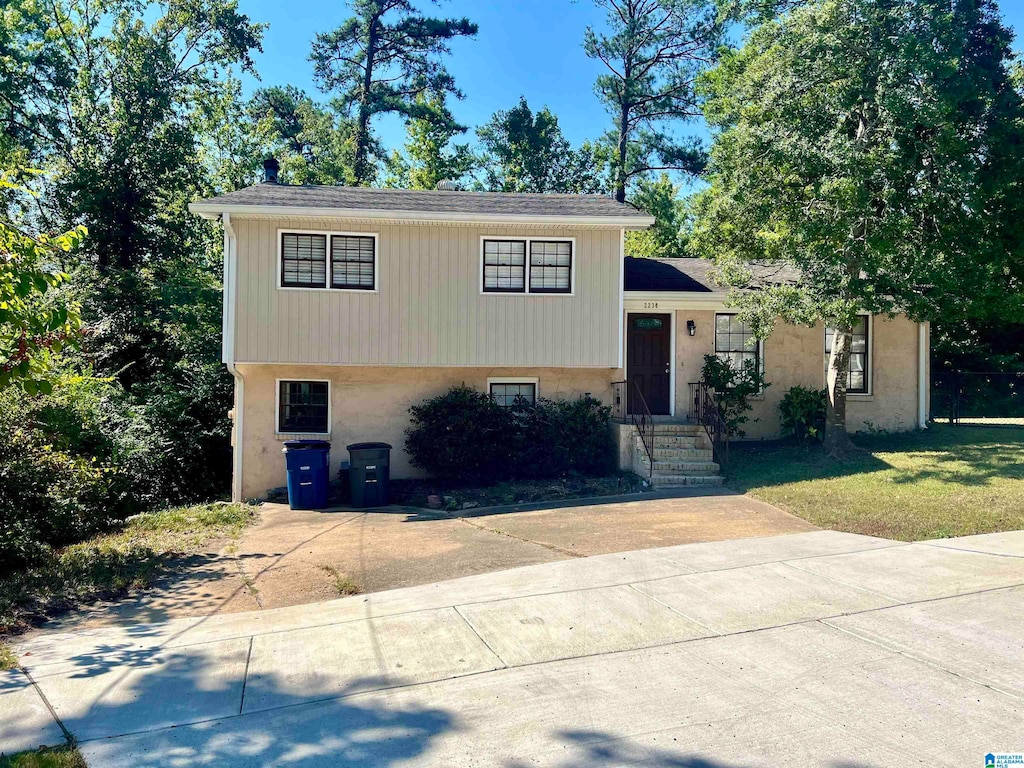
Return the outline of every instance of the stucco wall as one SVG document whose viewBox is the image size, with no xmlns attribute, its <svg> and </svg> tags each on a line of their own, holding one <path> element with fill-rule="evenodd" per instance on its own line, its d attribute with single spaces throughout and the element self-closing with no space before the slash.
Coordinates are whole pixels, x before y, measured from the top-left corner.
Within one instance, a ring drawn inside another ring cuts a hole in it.
<svg viewBox="0 0 1024 768">
<path fill-rule="evenodd" d="M 874 317 L 870 337 L 872 390 L 870 395 L 848 395 L 847 422 L 852 432 L 871 429 L 904 430 L 918 428 L 918 325 L 902 315 L 890 320 L 884 317 Z M 770 385 L 755 402 L 745 429 L 749 439 L 776 437 L 779 429 L 778 404 L 790 388 L 797 385 L 819 389 L 825 386 L 824 329 L 820 325 L 813 328 L 779 323 L 770 337 L 763 342 L 765 379 Z M 676 416 L 685 417 L 689 409 L 689 382 L 699 381 L 704 355 L 714 352 L 714 311 L 678 310 L 676 314 Z M 686 332 L 687 319 L 696 323 L 696 334 L 691 338 Z"/>
<path fill-rule="evenodd" d="M 422 474 L 413 467 L 404 451 L 404 432 L 408 424 L 408 408 L 455 385 L 463 383 L 485 391 L 488 377 L 538 377 L 538 396 L 551 399 L 574 397 L 587 392 L 605 402 L 611 402 L 612 369 L 548 368 L 446 368 L 262 365 L 239 365 L 238 369 L 244 378 L 242 494 L 244 498 L 263 497 L 268 489 L 285 485 L 285 471 L 281 450 L 283 441 L 299 435 L 275 435 L 276 383 L 278 379 L 325 379 L 331 382 L 331 434 L 326 438 L 332 442 L 331 473 L 335 475 L 342 460 L 347 460 L 346 444 L 364 441 L 383 441 L 392 444 L 391 474 L 398 479 Z"/>
</svg>

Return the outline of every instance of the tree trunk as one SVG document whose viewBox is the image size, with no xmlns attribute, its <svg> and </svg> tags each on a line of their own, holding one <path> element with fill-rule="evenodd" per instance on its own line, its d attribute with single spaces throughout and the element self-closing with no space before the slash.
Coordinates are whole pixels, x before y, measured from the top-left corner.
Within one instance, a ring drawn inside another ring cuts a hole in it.
<svg viewBox="0 0 1024 768">
<path fill-rule="evenodd" d="M 368 29 L 366 59 L 354 138 L 355 144 L 355 152 L 353 166 L 353 171 L 357 185 L 366 185 L 369 179 L 368 155 L 370 108 L 372 80 L 378 35 L 377 30 L 378 17 L 373 17 L 369 20 Z"/>
<path fill-rule="evenodd" d="M 852 327 L 848 324 L 844 324 L 835 330 L 828 363 L 827 380 L 827 399 L 824 447 L 827 453 L 834 458 L 843 458 L 857 450 L 850 439 L 846 426 L 847 381 L 849 373 L 850 355 L 852 344 Z"/>
<path fill-rule="evenodd" d="M 620 203 L 625 203 L 626 169 L 625 165 L 627 156 L 628 136 L 629 106 L 624 103 L 621 107 L 617 150 L 618 164 L 616 169 L 615 190 L 615 199 Z"/>
</svg>

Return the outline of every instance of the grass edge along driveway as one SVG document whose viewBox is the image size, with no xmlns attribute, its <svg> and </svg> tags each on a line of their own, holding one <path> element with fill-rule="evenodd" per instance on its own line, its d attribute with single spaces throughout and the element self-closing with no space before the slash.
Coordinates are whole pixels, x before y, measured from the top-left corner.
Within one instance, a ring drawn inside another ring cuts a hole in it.
<svg viewBox="0 0 1024 768">
<path fill-rule="evenodd" d="M 0 576 L 0 641 L 4 632 L 16 631 L 37 620 L 98 599 L 115 597 L 146 586 L 173 564 L 174 557 L 201 551 L 210 542 L 234 539 L 247 527 L 258 520 L 258 506 L 220 502 L 216 503 L 174 508 L 132 516 L 115 530 L 49 553 L 41 562 Z"/>
<path fill-rule="evenodd" d="M 726 481 L 727 486 L 779 507 L 823 528 L 908 541 L 1024 529 L 1024 428 L 932 425 L 929 429 L 915 432 L 854 436 L 854 441 L 865 453 L 842 463 L 827 458 L 818 445 L 797 445 L 781 443 L 734 443 Z"/>
</svg>

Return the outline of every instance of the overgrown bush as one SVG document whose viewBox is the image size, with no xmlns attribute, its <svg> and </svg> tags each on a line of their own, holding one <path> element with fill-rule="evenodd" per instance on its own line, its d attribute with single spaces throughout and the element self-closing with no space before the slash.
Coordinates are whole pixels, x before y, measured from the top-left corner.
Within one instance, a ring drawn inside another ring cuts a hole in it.
<svg viewBox="0 0 1024 768">
<path fill-rule="evenodd" d="M 512 479 L 557 477 L 572 473 L 599 475 L 615 470 L 616 458 L 609 423 L 611 409 L 590 396 L 558 401 L 540 399 L 533 405 L 524 403 L 512 408 L 501 407 L 486 393 L 461 385 L 410 409 L 411 424 L 406 433 L 406 449 L 414 465 L 439 478 L 464 483 L 489 483 Z"/>
<path fill-rule="evenodd" d="M 729 362 L 717 356 L 705 354 L 701 380 L 707 383 L 714 389 L 720 412 L 730 436 L 744 436 L 745 432 L 741 427 L 749 421 L 747 413 L 752 407 L 750 402 L 751 398 L 760 394 L 769 386 L 757 361 L 747 359 L 738 370 Z"/>
<path fill-rule="evenodd" d="M 410 408 L 411 424 L 406 433 L 406 448 L 412 464 L 437 477 L 455 480 L 470 481 L 488 480 L 500 476 L 511 460 L 513 452 L 512 436 L 514 429 L 513 411 L 498 406 L 490 396 L 467 386 L 455 386 L 447 392 Z"/>
<path fill-rule="evenodd" d="M 536 404 L 513 410 L 517 425 L 516 435 L 517 449 L 512 462 L 516 477 L 531 478 L 558 477 L 571 473 L 595 476 L 610 473 L 616 469 L 617 461 L 609 424 L 611 408 L 589 395 L 569 400 L 557 400 L 539 399 Z"/>
<path fill-rule="evenodd" d="M 814 390 L 799 386 L 794 386 L 788 390 L 778 407 L 780 415 L 780 431 L 784 437 L 794 437 L 800 440 L 820 440 L 824 435 L 827 395 L 825 390 Z"/>
<path fill-rule="evenodd" d="M 116 381 L 95 377 L 87 371 L 83 373 L 66 372 L 54 380 L 51 393 L 31 397 L 17 388 L 6 388 L 0 397 L 0 571 L 36 562 L 51 549 L 75 542 L 108 528 L 114 522 L 141 511 L 195 498 L 206 490 L 202 476 L 195 472 L 191 489 L 186 469 L 194 463 L 185 455 L 193 446 L 162 433 L 162 420 L 153 413 L 153 405 L 136 405 Z M 193 441 L 205 439 L 199 427 Z"/>
<path fill-rule="evenodd" d="M 0 574 L 48 557 L 52 548 L 75 542 L 105 529 L 113 522 L 129 515 L 137 509 L 124 491 L 125 479 L 112 467 L 61 450 L 48 443 L 39 431 L 6 424 L 0 432 Z"/>
</svg>

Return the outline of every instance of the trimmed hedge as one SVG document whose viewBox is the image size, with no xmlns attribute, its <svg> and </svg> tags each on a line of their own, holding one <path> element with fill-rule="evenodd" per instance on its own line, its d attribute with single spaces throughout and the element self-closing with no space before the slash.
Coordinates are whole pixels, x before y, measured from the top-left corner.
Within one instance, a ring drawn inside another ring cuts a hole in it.
<svg viewBox="0 0 1024 768">
<path fill-rule="evenodd" d="M 595 476 L 610 473 L 616 469 L 616 454 L 609 421 L 611 409 L 589 395 L 570 400 L 553 401 L 541 398 L 533 405 L 524 403 L 511 408 L 498 406 L 488 394 L 461 385 L 410 409 L 411 425 L 406 431 L 406 449 L 413 465 L 439 478 L 460 483 L 480 482 L 489 483 L 515 479 L 560 477 L 573 473 Z"/>
</svg>

